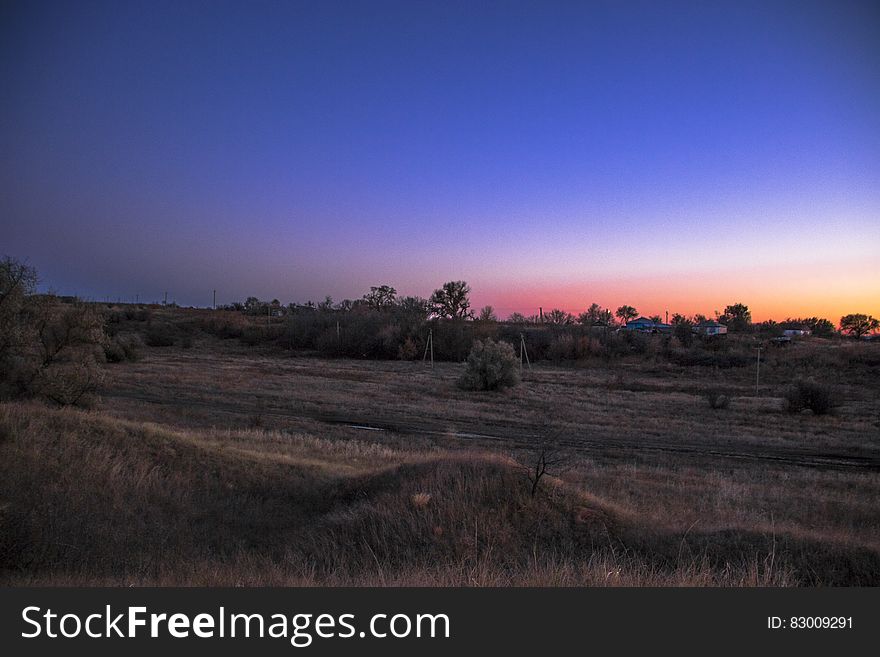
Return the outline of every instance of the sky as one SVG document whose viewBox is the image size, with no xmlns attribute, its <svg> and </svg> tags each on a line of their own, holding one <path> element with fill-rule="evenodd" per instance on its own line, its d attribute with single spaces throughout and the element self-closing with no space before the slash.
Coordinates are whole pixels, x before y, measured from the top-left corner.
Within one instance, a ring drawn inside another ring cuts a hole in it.
<svg viewBox="0 0 880 657">
<path fill-rule="evenodd" d="M 185 2 L 3 2 L 0 9 L 0 253 L 28 261 L 40 271 L 43 289 L 95 299 L 168 300 L 203 306 L 252 296 L 284 302 L 361 297 L 372 285 L 391 284 L 401 293 L 428 296 L 446 280 L 467 280 L 475 309 L 491 303 L 500 315 L 559 307 L 576 314 L 594 302 L 614 308 L 626 302 L 645 314 L 711 313 L 737 301 L 749 305 L 755 320 L 862 312 L 880 316 L 880 3 L 851 1 L 539 2 Z"/>
</svg>

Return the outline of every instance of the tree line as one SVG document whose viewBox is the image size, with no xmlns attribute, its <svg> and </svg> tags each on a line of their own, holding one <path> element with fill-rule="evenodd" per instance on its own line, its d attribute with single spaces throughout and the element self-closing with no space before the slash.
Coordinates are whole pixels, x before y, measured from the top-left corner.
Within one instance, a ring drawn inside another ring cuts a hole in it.
<svg viewBox="0 0 880 657">
<path fill-rule="evenodd" d="M 262 301 L 255 297 L 223 306 L 223 309 L 239 311 L 249 315 L 287 315 L 306 312 L 345 313 L 366 309 L 384 312 L 400 311 L 407 315 L 423 319 L 470 320 L 478 322 L 501 322 L 492 305 L 486 305 L 477 312 L 472 311 L 470 299 L 471 287 L 464 281 L 449 281 L 434 291 L 428 299 L 417 296 L 399 296 L 393 286 L 385 284 L 373 287 L 359 300 L 346 299 L 336 304 L 329 295 L 321 302 L 292 303 L 285 307 L 278 300 Z M 753 324 L 750 308 L 745 304 L 738 302 L 726 306 L 723 313 L 716 312 L 713 317 L 697 313 L 690 316 L 674 312 L 668 320 L 676 335 L 684 335 L 686 327 L 693 327 L 712 319 L 726 326 L 730 332 L 741 333 L 753 332 L 780 336 L 785 329 L 804 328 L 819 337 L 830 337 L 838 333 L 850 335 L 859 338 L 880 329 L 880 320 L 866 314 L 856 313 L 841 317 L 838 326 L 828 319 L 819 317 L 787 318 L 779 323 L 773 319 Z M 593 302 L 587 309 L 576 315 L 555 307 L 546 313 L 527 315 L 514 311 L 505 320 L 509 324 L 564 326 L 574 326 L 621 328 L 641 315 L 634 306 L 623 304 L 613 311 Z M 659 325 L 666 324 L 659 314 L 647 316 L 651 321 Z"/>
</svg>

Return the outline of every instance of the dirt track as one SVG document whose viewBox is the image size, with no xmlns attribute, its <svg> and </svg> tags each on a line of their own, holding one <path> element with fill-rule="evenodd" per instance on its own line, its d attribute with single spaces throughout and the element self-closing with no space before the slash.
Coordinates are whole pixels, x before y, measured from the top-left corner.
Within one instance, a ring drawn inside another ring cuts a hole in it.
<svg viewBox="0 0 880 657">
<path fill-rule="evenodd" d="M 459 423 L 447 423 L 442 427 L 429 421 L 417 421 L 410 417 L 376 413 L 368 416 L 303 409 L 292 410 L 270 409 L 244 404 L 214 403 L 177 396 L 169 398 L 118 391 L 102 391 L 104 398 L 112 399 L 116 398 L 164 406 L 190 408 L 197 407 L 213 412 L 243 416 L 258 416 L 306 420 L 345 427 L 354 431 L 392 433 L 404 436 L 428 437 L 440 445 L 450 447 L 485 447 L 498 448 L 500 443 L 514 449 L 529 447 L 538 436 L 514 425 L 493 425 L 463 426 Z M 687 443 L 604 436 L 600 439 L 578 437 L 575 433 L 558 433 L 555 440 L 562 448 L 610 459 L 632 459 L 635 455 L 647 452 L 673 454 L 688 457 L 773 463 L 823 469 L 854 470 L 880 472 L 880 457 L 856 455 L 793 448 L 763 447 L 758 452 L 752 444 L 741 447 L 729 445 L 720 450 L 717 445 L 701 445 L 693 442 Z"/>
</svg>

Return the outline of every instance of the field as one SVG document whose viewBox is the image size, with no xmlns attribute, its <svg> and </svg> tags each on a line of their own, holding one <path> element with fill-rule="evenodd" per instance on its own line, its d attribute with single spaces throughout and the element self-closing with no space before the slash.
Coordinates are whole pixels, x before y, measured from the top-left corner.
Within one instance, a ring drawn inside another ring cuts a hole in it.
<svg viewBox="0 0 880 657">
<path fill-rule="evenodd" d="M 767 358 L 757 394 L 753 368 L 685 367 L 651 359 L 587 360 L 564 365 L 541 362 L 524 371 L 521 385 L 502 392 L 466 392 L 455 385 L 463 364 L 331 359 L 201 335 L 185 347 L 146 347 L 138 361 L 106 364 L 99 398 L 90 410 L 52 408 L 35 401 L 0 404 L 0 448 L 4 467 L 0 492 L 0 577 L 6 584 L 463 585 L 880 585 L 880 386 L 875 365 L 842 362 L 836 350 L 872 350 L 878 346 L 803 342 Z M 782 396 L 791 378 L 803 374 L 821 374 L 841 398 L 840 406 L 830 415 L 784 413 Z M 528 475 L 549 440 L 557 459 L 533 496 Z M 732 401 L 727 408 L 711 409 L 703 395 L 707 388 L 721 389 Z"/>
</svg>

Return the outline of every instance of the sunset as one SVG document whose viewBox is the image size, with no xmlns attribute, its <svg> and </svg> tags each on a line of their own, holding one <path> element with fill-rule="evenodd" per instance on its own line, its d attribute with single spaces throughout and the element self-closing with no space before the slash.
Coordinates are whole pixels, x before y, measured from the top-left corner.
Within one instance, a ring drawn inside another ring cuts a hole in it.
<svg viewBox="0 0 880 657">
<path fill-rule="evenodd" d="M 0 645 L 13 654 L 87 644 L 92 654 L 222 654 L 227 645 L 261 654 L 319 645 L 318 654 L 516 655 L 604 648 L 625 654 L 727 650 L 745 654 L 858 654 L 876 643 L 880 563 L 880 1 L 851 0 L 4 0 L 0 5 Z"/>
<path fill-rule="evenodd" d="M 737 299 L 753 305 L 756 319 L 880 312 L 880 83 L 876 5 L 868 3 L 636 3 L 560 3 L 548 11 L 539 4 L 398 3 L 268 3 L 259 11 L 224 2 L 224 11 L 204 12 L 197 3 L 8 5 L 3 11 L 3 151 L 4 251 L 25 256 L 41 270 L 44 288 L 95 299 L 158 300 L 167 291 L 181 305 L 209 306 L 214 288 L 224 304 L 252 294 L 294 302 L 355 298 L 379 283 L 424 296 L 447 278 L 469 280 L 477 305 L 491 304 L 506 314 L 555 307 L 578 313 L 592 302 L 706 315 Z"/>
</svg>

